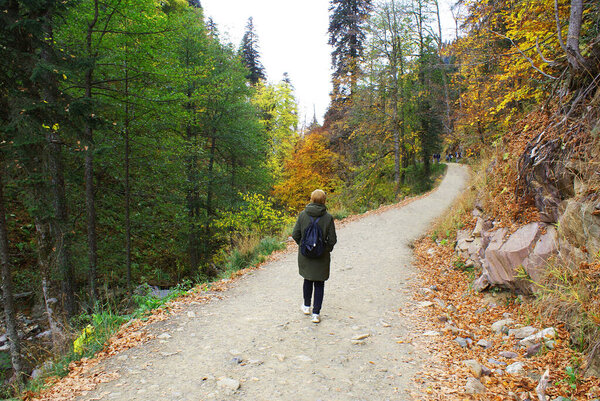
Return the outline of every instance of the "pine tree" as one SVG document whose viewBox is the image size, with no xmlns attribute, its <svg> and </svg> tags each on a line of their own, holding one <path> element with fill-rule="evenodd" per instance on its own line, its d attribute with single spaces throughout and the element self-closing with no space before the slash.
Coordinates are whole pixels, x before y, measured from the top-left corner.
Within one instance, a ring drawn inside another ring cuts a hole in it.
<svg viewBox="0 0 600 401">
<path fill-rule="evenodd" d="M 360 69 L 359 62 L 363 52 L 363 43 L 365 39 L 365 33 L 363 29 L 363 25 L 367 18 L 371 9 L 372 0 L 331 0 L 330 4 L 329 39 L 329 44 L 335 48 L 332 52 L 333 78 L 333 104 L 342 103 L 351 98 L 355 90 Z"/>
<path fill-rule="evenodd" d="M 260 56 L 258 42 L 258 38 L 254 30 L 253 21 L 252 17 L 249 17 L 245 33 L 242 39 L 239 52 L 244 65 L 248 70 L 248 74 L 246 77 L 253 85 L 257 84 L 260 80 L 265 80 L 266 78 L 264 68 L 260 60 Z"/>
</svg>

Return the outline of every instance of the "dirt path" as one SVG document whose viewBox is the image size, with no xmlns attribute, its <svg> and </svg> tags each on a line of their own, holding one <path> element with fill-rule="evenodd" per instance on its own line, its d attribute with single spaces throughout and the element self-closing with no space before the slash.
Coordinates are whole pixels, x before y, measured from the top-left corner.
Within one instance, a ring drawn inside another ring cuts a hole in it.
<svg viewBox="0 0 600 401">
<path fill-rule="evenodd" d="M 102 385 L 77 400 L 187 400 L 308 401 L 411 400 L 409 393 L 415 387 L 410 378 L 419 370 L 423 356 L 408 339 L 419 335 L 414 322 L 399 311 L 411 298 L 410 283 L 417 275 L 411 264 L 410 242 L 422 234 L 435 217 L 440 215 L 463 189 L 468 173 L 464 166 L 450 164 L 447 175 L 437 191 L 406 206 L 367 216 L 338 229 L 338 243 L 332 255 L 332 276 L 326 284 L 321 324 L 314 324 L 300 311 L 302 278 L 297 274 L 296 253 L 288 254 L 239 280 L 221 299 L 200 305 L 191 305 L 183 312 L 150 328 L 157 338 L 146 344 L 129 350 L 100 364 L 98 368 L 120 374 L 118 379 Z"/>
</svg>

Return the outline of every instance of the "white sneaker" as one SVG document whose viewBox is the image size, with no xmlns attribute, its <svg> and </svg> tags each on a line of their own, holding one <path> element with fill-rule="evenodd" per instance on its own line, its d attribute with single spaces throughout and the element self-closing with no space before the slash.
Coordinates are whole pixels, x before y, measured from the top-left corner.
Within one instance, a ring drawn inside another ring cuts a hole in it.
<svg viewBox="0 0 600 401">
<path fill-rule="evenodd" d="M 302 305 L 301 308 L 302 312 L 306 315 L 309 315 L 310 313 L 310 306 L 308 306 Z"/>
<path fill-rule="evenodd" d="M 315 323 L 319 323 L 321 321 L 320 316 L 319 314 L 312 314 L 312 322 Z"/>
</svg>

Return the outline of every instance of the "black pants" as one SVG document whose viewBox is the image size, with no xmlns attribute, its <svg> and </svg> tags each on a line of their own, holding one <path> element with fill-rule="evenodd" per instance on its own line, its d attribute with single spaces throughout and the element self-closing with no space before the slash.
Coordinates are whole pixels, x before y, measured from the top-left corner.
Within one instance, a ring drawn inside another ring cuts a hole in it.
<svg viewBox="0 0 600 401">
<path fill-rule="evenodd" d="M 304 279 L 303 289 L 304 303 L 305 306 L 310 306 L 314 285 L 314 300 L 312 314 L 320 314 L 320 312 L 322 305 L 324 293 L 324 281 L 313 281 Z"/>
</svg>

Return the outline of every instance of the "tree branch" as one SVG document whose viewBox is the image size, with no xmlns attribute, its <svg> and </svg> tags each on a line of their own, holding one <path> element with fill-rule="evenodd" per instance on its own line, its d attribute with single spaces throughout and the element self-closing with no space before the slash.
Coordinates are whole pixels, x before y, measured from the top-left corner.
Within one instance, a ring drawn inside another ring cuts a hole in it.
<svg viewBox="0 0 600 401">
<path fill-rule="evenodd" d="M 493 31 L 490 31 L 493 33 L 497 35 L 510 41 L 511 43 L 520 54 L 529 61 L 530 65 L 537 71 L 544 76 L 551 79 L 555 80 L 559 78 L 557 78 L 544 72 L 536 66 L 535 65 L 532 59 L 523 52 L 511 38 L 497 32 Z"/>
<path fill-rule="evenodd" d="M 556 21 L 558 40 L 560 45 L 564 52 L 567 53 L 567 49 L 564 43 L 562 36 L 562 30 L 559 17 L 558 6 L 558 0 L 554 0 L 555 21 Z"/>
</svg>

